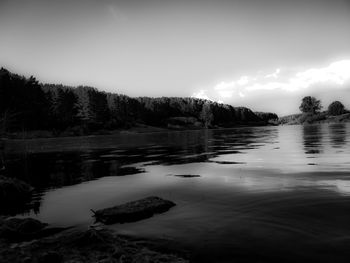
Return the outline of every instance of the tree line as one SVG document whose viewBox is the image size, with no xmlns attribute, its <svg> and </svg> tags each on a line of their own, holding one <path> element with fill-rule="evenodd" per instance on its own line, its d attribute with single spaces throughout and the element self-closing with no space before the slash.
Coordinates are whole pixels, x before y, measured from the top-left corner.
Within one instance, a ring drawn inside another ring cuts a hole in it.
<svg viewBox="0 0 350 263">
<path fill-rule="evenodd" d="M 323 107 L 320 100 L 319 100 L 312 96 L 307 96 L 302 99 L 302 100 L 301 104 L 299 108 L 302 113 L 307 114 L 316 114 L 320 112 Z M 327 113 L 332 116 L 342 115 L 343 114 L 348 112 L 345 108 L 345 106 L 339 101 L 332 101 L 334 102 L 330 103 L 327 109 L 326 113 Z"/>
<path fill-rule="evenodd" d="M 86 86 L 72 87 L 54 84 L 42 84 L 33 76 L 28 78 L 14 74 L 1 67 L 0 74 L 0 120 L 2 132 L 28 130 L 52 130 L 60 132 L 68 129 L 75 130 L 79 133 L 85 133 L 101 129 L 108 129 L 129 128 L 137 123 L 152 126 L 166 127 L 170 125 L 190 124 L 200 127 L 210 127 L 221 126 L 228 127 L 241 124 L 266 122 L 270 119 L 278 119 L 277 115 L 273 114 L 254 113 L 250 109 L 243 107 L 233 107 L 229 105 L 196 98 L 168 97 L 155 98 L 145 97 L 139 97 L 135 98 L 124 95 L 98 91 L 96 88 Z"/>
<path fill-rule="evenodd" d="M 317 123 L 325 121 L 335 122 L 348 120 L 350 118 L 348 113 L 350 113 L 340 101 L 334 101 L 328 105 L 327 110 L 321 111 L 323 108 L 321 101 L 316 98 L 312 96 L 305 96 L 302 100 L 299 108 L 302 113 L 300 114 L 294 114 L 286 116 L 279 118 L 279 124 L 308 124 Z"/>
</svg>

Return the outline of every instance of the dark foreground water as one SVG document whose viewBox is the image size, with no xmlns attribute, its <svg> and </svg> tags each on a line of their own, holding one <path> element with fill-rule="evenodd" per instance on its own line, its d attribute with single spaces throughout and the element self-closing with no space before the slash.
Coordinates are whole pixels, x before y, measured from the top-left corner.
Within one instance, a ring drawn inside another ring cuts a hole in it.
<svg viewBox="0 0 350 263">
<path fill-rule="evenodd" d="M 57 226 L 85 225 L 93 223 L 90 211 L 153 195 L 174 201 L 178 205 L 166 213 L 139 222 L 110 226 L 121 233 L 141 237 L 163 239 L 165 243 L 188 249 L 192 260 L 201 262 L 350 262 L 350 124 L 333 124 L 328 125 L 242 128 L 221 130 L 174 132 L 147 134 L 123 134 L 116 136 L 94 136 L 88 137 L 15 141 L 8 143 L 6 158 L 9 175 L 20 177 L 37 187 L 38 191 L 30 209 L 23 214 Z"/>
</svg>

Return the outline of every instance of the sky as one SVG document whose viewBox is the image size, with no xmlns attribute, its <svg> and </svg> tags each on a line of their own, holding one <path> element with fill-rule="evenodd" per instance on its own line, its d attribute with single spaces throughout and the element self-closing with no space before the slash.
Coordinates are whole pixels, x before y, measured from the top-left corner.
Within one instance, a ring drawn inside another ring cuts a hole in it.
<svg viewBox="0 0 350 263">
<path fill-rule="evenodd" d="M 80 85 L 94 86 L 100 90 L 134 96 L 190 96 L 208 99 L 237 106 L 246 106 L 255 111 L 270 111 L 282 115 L 297 113 L 302 96 L 314 95 L 321 100 L 325 108 L 334 100 L 339 100 L 350 109 L 350 0 L 295 0 L 291 1 L 275 0 L 218 0 L 214 1 L 182 0 L 171 1 L 165 0 L 62 0 L 58 1 L 44 0 L 0 0 L 0 65 L 16 73 L 27 76 L 34 75 L 43 83 L 60 83 L 73 86 Z"/>
</svg>

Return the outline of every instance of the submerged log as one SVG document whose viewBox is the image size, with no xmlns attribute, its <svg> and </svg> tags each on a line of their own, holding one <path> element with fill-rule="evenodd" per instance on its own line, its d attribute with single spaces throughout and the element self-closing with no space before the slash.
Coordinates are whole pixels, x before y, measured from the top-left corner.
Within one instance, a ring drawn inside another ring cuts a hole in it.
<svg viewBox="0 0 350 263">
<path fill-rule="evenodd" d="M 93 211 L 96 220 L 105 224 L 122 223 L 129 222 L 133 222 L 148 218 L 153 216 L 154 214 L 161 213 L 168 211 L 172 207 L 176 205 L 176 204 L 168 200 L 165 200 L 158 197 L 152 196 L 143 199 L 116 206 L 109 208 Z"/>
</svg>

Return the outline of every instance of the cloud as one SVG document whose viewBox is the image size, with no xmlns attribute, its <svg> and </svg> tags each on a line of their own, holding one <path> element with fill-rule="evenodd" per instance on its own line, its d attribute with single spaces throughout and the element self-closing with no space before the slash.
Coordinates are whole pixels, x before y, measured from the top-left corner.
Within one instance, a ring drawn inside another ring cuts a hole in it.
<svg viewBox="0 0 350 263">
<path fill-rule="evenodd" d="M 215 92 L 217 99 L 238 98 L 243 98 L 247 97 L 252 93 L 279 90 L 285 92 L 296 92 L 306 90 L 311 87 L 318 85 L 328 84 L 333 87 L 342 87 L 346 82 L 350 80 L 350 60 L 343 60 L 332 63 L 328 67 L 312 68 L 301 71 L 294 71 L 291 69 L 282 71 L 282 70 L 278 68 L 271 74 L 263 74 L 260 72 L 253 76 L 242 76 L 235 80 L 229 81 L 227 82 L 223 81 L 214 86 L 213 89 Z"/>
<path fill-rule="evenodd" d="M 297 89 L 299 85 L 299 87 L 305 88 L 309 87 L 314 84 L 321 83 L 327 83 L 334 84 L 339 86 L 343 85 L 346 81 L 350 79 L 350 60 L 344 60 L 335 62 L 324 68 L 315 68 L 309 69 L 305 71 L 297 73 L 295 77 L 290 80 L 290 83 L 294 84 L 294 87 L 291 89 Z"/>
<path fill-rule="evenodd" d="M 281 116 L 298 112 L 301 98 L 307 95 L 315 96 L 320 99 L 325 107 L 335 100 L 339 100 L 343 102 L 346 107 L 350 108 L 350 60 L 340 60 L 332 63 L 324 67 L 304 68 L 304 70 L 296 70 L 292 68 L 278 68 L 272 73 L 261 70 L 254 74 L 249 75 L 245 74 L 229 81 L 221 81 L 211 87 L 207 87 L 198 91 L 193 93 L 192 97 L 227 103 L 237 106 L 242 105 L 258 111 L 268 111 L 275 112 Z"/>
<path fill-rule="evenodd" d="M 239 78 L 236 83 L 240 86 L 242 86 L 248 84 L 250 79 L 248 76 L 242 76 L 241 78 L 240 76 L 240 80 Z"/>
<path fill-rule="evenodd" d="M 234 91 L 229 89 L 221 89 L 223 90 L 218 90 L 217 92 L 222 99 L 224 99 L 231 98 L 233 95 Z"/>
<path fill-rule="evenodd" d="M 253 78 L 246 76 L 241 76 L 239 79 L 231 82 L 224 82 L 224 81 L 217 84 L 214 88 L 214 89 L 221 98 L 230 98 L 234 95 L 235 91 L 240 90 L 241 87 L 245 86 L 250 82 L 254 79 Z M 240 98 L 241 97 L 244 97 L 243 93 L 239 93 Z"/>
<path fill-rule="evenodd" d="M 275 78 L 276 79 L 277 78 L 279 73 L 280 73 L 280 69 L 278 68 L 277 68 L 274 73 L 265 75 L 265 78 Z"/>
<path fill-rule="evenodd" d="M 224 81 L 219 83 L 213 88 L 216 90 L 225 90 L 235 88 L 236 84 L 236 82 L 235 81 L 229 82 L 224 82 Z"/>
<path fill-rule="evenodd" d="M 200 90 L 197 92 L 193 93 L 191 97 L 201 99 L 211 100 L 206 93 L 206 90 Z"/>
</svg>

